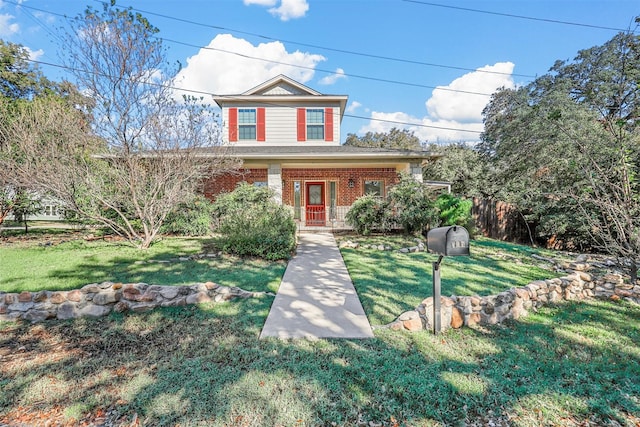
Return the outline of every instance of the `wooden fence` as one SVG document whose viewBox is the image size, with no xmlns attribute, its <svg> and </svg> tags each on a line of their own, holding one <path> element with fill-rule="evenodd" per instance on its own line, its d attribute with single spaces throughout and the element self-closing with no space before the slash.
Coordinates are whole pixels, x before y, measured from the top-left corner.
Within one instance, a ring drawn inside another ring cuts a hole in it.
<svg viewBox="0 0 640 427">
<path fill-rule="evenodd" d="M 529 233 L 527 226 L 524 220 L 515 208 L 506 203 L 489 199 L 474 198 L 473 201 L 472 213 L 475 223 L 479 230 L 484 236 L 496 239 L 515 242 L 526 243 L 530 243 Z"/>
</svg>

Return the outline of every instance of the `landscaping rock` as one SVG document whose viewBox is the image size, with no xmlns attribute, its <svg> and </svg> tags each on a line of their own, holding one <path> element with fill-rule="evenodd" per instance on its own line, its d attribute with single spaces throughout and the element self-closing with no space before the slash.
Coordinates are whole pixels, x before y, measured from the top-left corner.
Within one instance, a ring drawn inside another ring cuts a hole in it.
<svg viewBox="0 0 640 427">
<path fill-rule="evenodd" d="M 586 298 L 606 298 L 616 301 L 624 300 L 640 304 L 640 286 L 624 282 L 624 276 L 618 273 L 609 273 L 599 277 L 586 271 L 592 269 L 590 264 L 573 263 L 571 266 L 574 271 L 566 276 L 547 280 L 538 280 L 521 287 L 514 288 L 496 295 L 484 296 L 452 296 L 451 298 L 441 297 L 441 323 L 443 331 L 450 327 L 455 328 L 464 325 L 472 327 L 476 325 L 495 325 L 510 319 L 517 320 L 547 303 L 554 303 L 566 300 L 580 300 Z M 414 313 L 418 313 L 422 322 L 422 329 L 433 330 L 433 299 L 429 296 L 415 310 L 406 312 L 389 325 L 392 329 L 398 328 L 412 330 L 417 330 L 417 324 Z"/>
<path fill-rule="evenodd" d="M 64 320 L 76 318 L 78 315 L 77 305 L 70 301 L 68 301 L 63 303 L 58 307 L 57 316 L 55 316 L 59 319 Z"/>
<path fill-rule="evenodd" d="M 81 317 L 101 317 L 107 314 L 111 311 L 111 307 L 92 304 L 89 304 L 81 309 L 78 314 Z"/>
</svg>

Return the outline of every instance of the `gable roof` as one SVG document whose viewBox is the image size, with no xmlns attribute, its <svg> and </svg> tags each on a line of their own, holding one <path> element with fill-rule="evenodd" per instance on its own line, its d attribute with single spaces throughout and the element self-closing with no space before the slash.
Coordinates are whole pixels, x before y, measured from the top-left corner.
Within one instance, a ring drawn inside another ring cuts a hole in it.
<svg viewBox="0 0 640 427">
<path fill-rule="evenodd" d="M 302 95 L 321 96 L 322 94 L 284 75 L 281 74 L 241 94 L 244 96 L 257 95 L 264 95 L 268 96 L 288 94 L 293 95 Z"/>
<path fill-rule="evenodd" d="M 273 105 L 277 105 L 281 103 L 287 105 L 291 103 L 338 103 L 340 106 L 340 120 L 344 116 L 348 95 L 331 95 L 323 94 L 308 87 L 286 76 L 281 74 L 241 94 L 217 95 L 212 98 L 220 108 L 250 103 L 252 104 L 265 103 Z"/>
</svg>

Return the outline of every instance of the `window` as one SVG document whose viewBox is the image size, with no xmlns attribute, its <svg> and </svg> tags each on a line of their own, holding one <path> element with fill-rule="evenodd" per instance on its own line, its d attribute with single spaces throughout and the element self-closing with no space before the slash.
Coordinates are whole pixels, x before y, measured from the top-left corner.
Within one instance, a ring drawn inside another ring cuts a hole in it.
<svg viewBox="0 0 640 427">
<path fill-rule="evenodd" d="M 267 181 L 256 181 L 252 184 L 256 187 L 260 187 L 258 188 L 264 187 L 268 187 L 268 185 Z"/>
<path fill-rule="evenodd" d="M 384 197 L 383 190 L 384 186 L 383 185 L 383 181 L 377 180 L 364 180 L 364 195 L 371 194 L 380 197 Z"/>
<path fill-rule="evenodd" d="M 256 140 L 256 109 L 238 109 L 239 140 Z"/>
<path fill-rule="evenodd" d="M 301 219 L 301 182 L 299 181 L 294 181 L 294 219 L 298 220 Z"/>
<path fill-rule="evenodd" d="M 307 109 L 306 113 L 307 133 L 307 140 L 324 140 L 324 121 L 325 113 L 324 109 Z"/>
<path fill-rule="evenodd" d="M 336 206 L 337 202 L 336 191 L 336 186 L 337 188 L 336 182 L 333 181 L 329 183 L 330 202 L 329 213 L 329 219 L 332 220 L 336 220 Z"/>
</svg>

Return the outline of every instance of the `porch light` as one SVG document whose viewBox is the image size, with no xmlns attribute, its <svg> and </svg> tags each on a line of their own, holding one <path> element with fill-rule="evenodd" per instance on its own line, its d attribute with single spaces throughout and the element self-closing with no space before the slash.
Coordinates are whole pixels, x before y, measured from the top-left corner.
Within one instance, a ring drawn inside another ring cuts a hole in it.
<svg viewBox="0 0 640 427">
<path fill-rule="evenodd" d="M 355 182 L 353 178 L 350 178 L 348 181 L 348 187 L 350 188 L 354 188 L 355 184 Z"/>
</svg>

